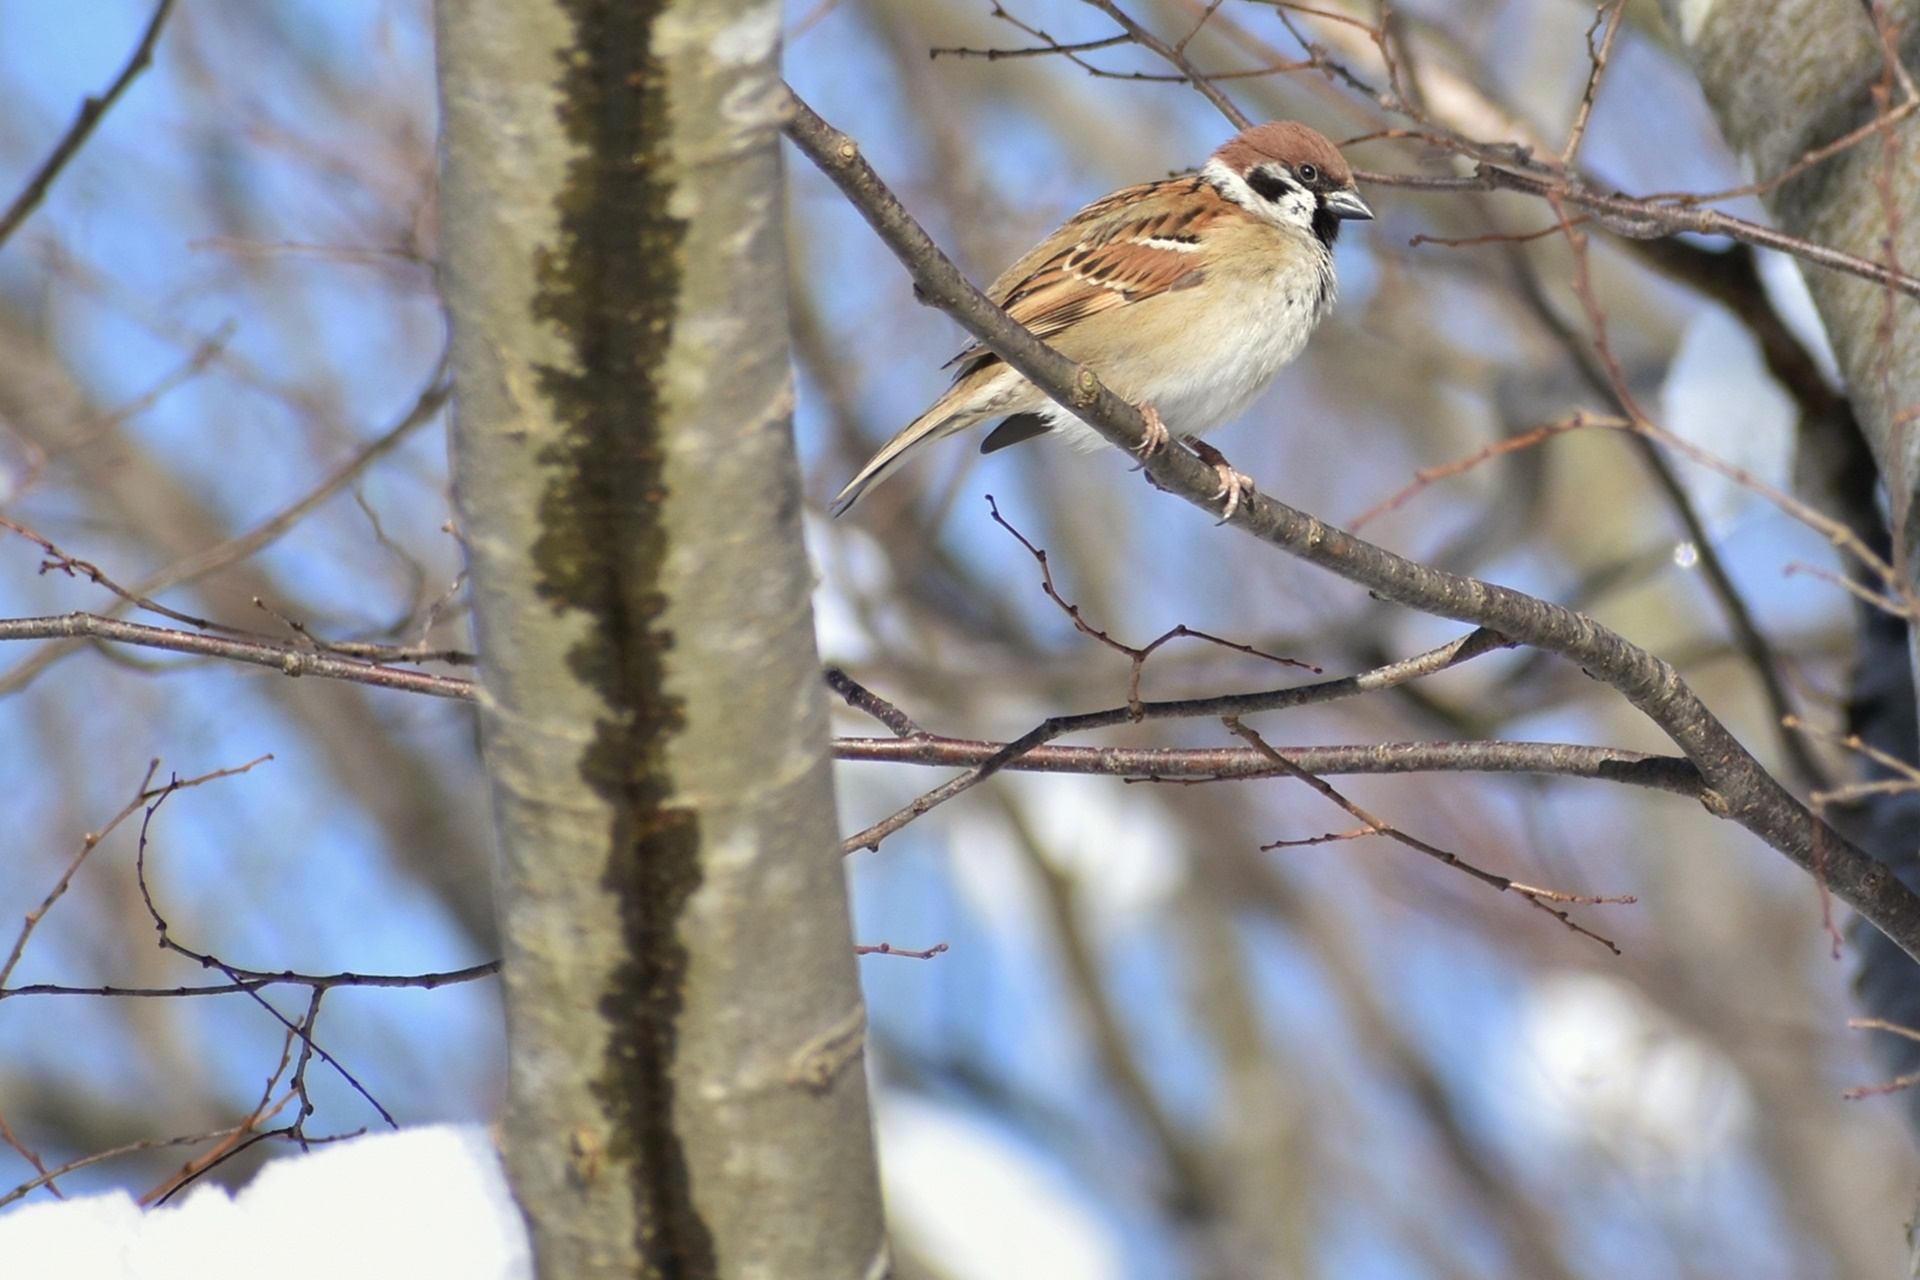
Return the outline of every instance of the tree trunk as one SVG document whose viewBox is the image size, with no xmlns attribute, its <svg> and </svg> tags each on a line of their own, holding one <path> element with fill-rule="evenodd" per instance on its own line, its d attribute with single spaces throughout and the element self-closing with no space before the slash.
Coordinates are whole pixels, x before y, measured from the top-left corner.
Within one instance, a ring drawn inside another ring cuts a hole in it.
<svg viewBox="0 0 1920 1280">
<path fill-rule="evenodd" d="M 1727 140 L 1757 179 L 1774 176 L 1808 153 L 1871 121 L 1888 104 L 1876 103 L 1875 90 L 1887 79 L 1887 61 L 1867 5 L 1858 0 L 1662 0 Z M 1835 350 L 1851 404 L 1880 466 L 1893 514 L 1895 563 L 1910 590 L 1920 586 L 1920 418 L 1920 302 L 1850 275 L 1806 267 L 1806 279 Z M 1892 260 L 1909 274 L 1920 270 L 1920 115 L 1910 115 L 1886 133 L 1875 135 L 1762 195 L 1782 230 L 1875 261 Z M 1880 6 L 1898 30 L 1901 62 L 1920 73 L 1920 0 L 1898 0 Z M 1898 83 L 1890 85 L 1892 106 L 1904 98 Z"/>
<path fill-rule="evenodd" d="M 1889 77 L 1885 52 L 1867 7 L 1856 0 L 1664 0 L 1668 14 L 1727 138 L 1758 178 L 1781 172 L 1801 156 L 1872 120 L 1890 104 L 1874 95 Z M 1913 299 L 1839 273 L 1805 269 L 1808 283 L 1835 351 L 1851 406 L 1885 488 L 1891 528 L 1884 526 L 1869 478 L 1838 479 L 1855 468 L 1818 465 L 1826 498 L 1874 551 L 1889 559 L 1911 593 L 1920 579 L 1920 306 Z M 1910 274 L 1920 268 L 1920 115 L 1911 117 L 1785 183 L 1764 197 L 1781 229 L 1868 258 L 1893 261 Z M 1873 748 L 1912 763 L 1916 758 L 1913 631 L 1902 618 L 1862 607 L 1849 727 Z M 1878 794 L 1833 815 L 1849 836 L 1920 888 L 1920 795 L 1897 791 Z M 1869 1013 L 1903 1026 L 1920 1026 L 1920 965 L 1872 929 L 1856 927 L 1860 996 Z M 1920 1 L 1900 0 L 1882 10 L 1897 27 L 1901 62 L 1912 72 L 1920 61 Z M 1920 1044 L 1880 1032 L 1874 1046 L 1895 1075 L 1920 1069 Z M 1801 451 L 1844 458 L 1849 441 L 1809 439 Z M 1920 1092 L 1906 1092 L 1908 1122 L 1920 1131 Z M 1890 771 L 1866 764 L 1867 779 L 1886 781 Z M 1814 429 L 1851 430 L 1849 423 L 1813 423 Z M 1863 579 L 1864 588 L 1880 594 L 1887 584 Z M 1891 104 L 1904 98 L 1898 84 L 1891 85 Z"/>
<path fill-rule="evenodd" d="M 444 126 L 443 253 L 457 387 L 454 480 L 468 539 L 484 682 L 483 735 L 501 845 L 500 903 L 511 1052 L 505 1153 L 544 1276 L 855 1277 L 884 1275 L 886 1263 L 862 1066 L 864 1019 L 849 938 L 791 434 L 781 165 L 777 139 L 779 5 L 763 0 L 440 0 L 438 26 Z"/>
</svg>

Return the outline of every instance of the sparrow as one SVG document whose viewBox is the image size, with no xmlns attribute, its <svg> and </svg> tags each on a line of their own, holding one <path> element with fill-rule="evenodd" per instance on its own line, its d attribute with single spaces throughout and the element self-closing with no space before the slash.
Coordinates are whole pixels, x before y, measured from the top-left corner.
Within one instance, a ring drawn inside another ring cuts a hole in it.
<svg viewBox="0 0 1920 1280">
<path fill-rule="evenodd" d="M 1343 221 L 1373 218 L 1340 151 L 1323 134 L 1296 122 L 1272 122 L 1249 128 L 1218 148 L 1198 172 L 1124 188 L 1087 206 L 1005 271 L 987 291 L 1012 317 L 1068 358 L 1088 365 L 1109 388 L 1141 409 L 1149 430 L 1139 453 L 1149 457 L 1177 430 L 1220 475 L 1228 517 L 1250 483 L 1197 437 L 1240 414 L 1301 351 L 1336 299 L 1334 245 Z M 839 516 L 922 444 L 1000 418 L 980 447 L 986 454 L 1052 431 L 1084 450 L 1106 443 L 1100 435 L 977 342 L 947 363 L 958 366 L 951 388 L 875 454 L 829 506 Z"/>
</svg>

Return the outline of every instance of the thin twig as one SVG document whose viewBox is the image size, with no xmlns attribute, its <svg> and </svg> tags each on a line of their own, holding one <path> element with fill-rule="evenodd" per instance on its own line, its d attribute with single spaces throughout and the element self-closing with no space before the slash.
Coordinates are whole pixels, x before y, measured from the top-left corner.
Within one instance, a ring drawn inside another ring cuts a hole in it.
<svg viewBox="0 0 1920 1280">
<path fill-rule="evenodd" d="M 223 966 L 223 971 L 235 976 L 233 981 L 192 987 L 152 988 L 129 988 L 110 985 L 83 987 L 55 984 L 29 984 L 0 990 L 0 999 L 30 996 L 73 996 L 119 998 L 177 998 L 245 994 L 280 985 L 297 986 L 310 989 L 361 988 L 430 990 L 498 975 L 502 962 L 493 960 L 454 970 L 412 974 L 362 974 L 348 971 L 331 974 L 306 974 L 290 970 L 269 972 L 249 970 L 238 966 Z"/>
<path fill-rule="evenodd" d="M 1127 705 L 1138 714 L 1141 704 L 1139 692 L 1146 661 L 1161 648 L 1175 639 L 1196 638 L 1228 650 L 1321 675 L 1321 668 L 1299 660 L 1272 653 L 1181 625 L 1171 628 L 1144 646 L 1134 646 L 1121 641 L 1086 621 L 1078 605 L 1065 600 L 1054 583 L 1047 553 L 1036 546 L 1002 515 L 992 495 L 986 495 L 991 519 L 1013 537 L 1035 560 L 1041 572 L 1043 593 L 1064 613 L 1078 631 L 1105 647 L 1125 656 L 1131 661 Z"/>
<path fill-rule="evenodd" d="M 984 59 L 990 62 L 1008 59 L 1083 53 L 1132 44 L 1130 36 L 1120 35 L 1102 39 L 1066 44 L 1045 37 L 1048 43 L 1038 46 L 1007 49 L 1003 48 L 935 47 L 928 51 L 931 58 L 937 59 L 943 56 Z"/>
<path fill-rule="evenodd" d="M 307 514 L 348 485 L 378 459 L 387 454 L 435 416 L 451 394 L 444 355 L 431 380 L 407 412 L 392 427 L 367 442 L 309 492 L 243 534 L 180 560 L 143 582 L 120 591 L 121 601 L 106 612 L 109 620 L 136 601 L 147 599 L 168 588 L 186 585 L 252 555 L 275 542 Z M 53 663 L 78 647 L 72 642 L 44 647 L 0 676 L 0 697 L 19 691 Z M 414 661 L 413 655 L 403 652 L 380 655 L 391 661 Z M 261 643 L 275 643 L 261 636 Z"/>
<path fill-rule="evenodd" d="M 944 942 L 937 943 L 927 949 L 911 949 L 899 947 L 886 942 L 874 944 L 855 944 L 854 949 L 856 955 L 884 955 L 923 960 L 927 960 L 951 950 L 949 944 Z"/>
<path fill-rule="evenodd" d="M 212 954 L 188 948 L 172 937 L 169 924 L 155 902 L 146 875 L 146 861 L 153 820 L 164 803 L 184 785 L 175 780 L 159 790 L 145 810 L 136 847 L 135 868 L 138 893 L 158 934 L 160 947 L 208 968 L 220 969 L 231 981 L 238 981 L 239 970 Z M 302 1041 L 302 1059 L 296 1070 L 296 1077 L 303 1081 L 307 1056 L 318 1057 L 394 1129 L 400 1128 L 396 1120 L 347 1067 L 315 1041 L 310 1031 L 326 989 L 315 987 L 310 989 L 309 1010 L 300 1023 L 290 1019 L 254 988 L 242 992 L 284 1028 Z M 311 1104 L 304 1101 L 304 1082 L 295 1090 L 303 1096 L 303 1116 L 311 1111 Z"/>
<path fill-rule="evenodd" d="M 1180 76 L 1242 130 L 1252 125 L 1252 119 L 1212 83 L 1213 79 L 1197 70 L 1185 55 L 1183 41 L 1181 49 L 1170 45 L 1146 29 L 1111 0 L 1085 0 L 1090 6 L 1105 14 L 1128 34 L 1136 44 L 1154 53 L 1180 72 Z"/>
<path fill-rule="evenodd" d="M 66 1199 L 65 1194 L 52 1179 L 55 1175 L 49 1172 L 40 1154 L 25 1144 L 13 1131 L 4 1118 L 0 1115 L 0 1138 L 27 1162 L 45 1181 L 44 1185 L 56 1199 Z"/>
<path fill-rule="evenodd" d="M 269 753 L 239 766 L 216 770 L 186 780 L 174 779 L 163 789 L 154 789 L 149 786 L 161 762 L 156 758 L 151 760 L 132 799 L 100 829 L 84 835 L 76 852 L 59 878 L 38 907 L 28 913 L 4 964 L 0 966 L 0 993 L 4 993 L 7 982 L 18 965 L 35 930 L 68 889 L 74 877 L 93 850 L 110 834 L 153 799 L 167 792 L 192 788 L 217 780 L 245 773 L 274 758 Z"/>
<path fill-rule="evenodd" d="M 1603 0 L 1596 8 L 1593 24 L 1586 33 L 1590 62 L 1589 73 L 1569 136 L 1560 156 L 1560 163 L 1563 168 L 1571 168 L 1584 138 L 1593 110 L 1601 80 L 1610 59 L 1614 44 L 1622 24 L 1626 0 L 1611 0 L 1611 6 Z M 1595 44 L 1595 35 L 1604 23 L 1605 32 L 1599 43 Z"/>
<path fill-rule="evenodd" d="M 1470 471 L 1495 458 L 1537 446 L 1556 436 L 1589 427 L 1621 429 L 1631 425 L 1624 419 L 1578 412 L 1565 419 L 1541 425 L 1518 435 L 1488 445 L 1467 456 L 1442 465 L 1417 471 L 1414 480 L 1395 493 L 1375 504 L 1351 519 L 1350 526 L 1356 530 L 1389 511 L 1397 510 L 1421 491 L 1440 480 Z"/>
<path fill-rule="evenodd" d="M 1843 1091 L 1841 1096 L 1849 1101 L 1903 1091 L 1920 1083 L 1920 1070 L 1903 1074 L 1878 1085 L 1853 1087 Z M 1879 1018 L 1848 1019 L 1849 1028 L 1878 1031 L 1910 1040 L 1920 1040 L 1920 1031 Z"/>
<path fill-rule="evenodd" d="M 239 1131 L 234 1127 L 199 1134 L 165 1139 L 143 1139 L 74 1159 L 17 1186 L 0 1196 L 0 1208 L 19 1200 L 55 1179 L 99 1163 L 142 1152 L 218 1140 Z"/>
<path fill-rule="evenodd" d="M 233 1131 L 208 1151 L 188 1158 L 179 1170 L 141 1196 L 140 1203 L 146 1209 L 163 1202 L 246 1145 L 262 1124 L 288 1105 L 296 1095 L 291 1089 L 275 1101 L 273 1095 L 291 1062 L 294 1037 L 290 1034 L 283 1037 L 280 1060 L 264 1082 L 256 1105 Z"/>
<path fill-rule="evenodd" d="M 824 679 L 830 689 L 841 696 L 849 706 L 874 718 L 903 739 L 914 739 L 926 737 L 926 732 L 902 709 L 857 682 L 843 670 L 835 667 L 827 667 L 824 672 Z"/>
<path fill-rule="evenodd" d="M 1712 209 L 1690 208 L 1676 201 L 1657 201 L 1642 197 L 1603 194 L 1585 186 L 1548 175 L 1522 172 L 1503 163 L 1481 161 L 1473 176 L 1461 177 L 1385 173 L 1355 169 L 1355 180 L 1365 184 L 1439 191 L 1475 191 L 1508 190 L 1565 202 L 1582 210 L 1607 231 L 1628 239 L 1654 239 L 1686 233 L 1729 239 L 1781 252 L 1819 267 L 1840 271 L 1920 299 L 1920 279 L 1904 271 Z"/>
<path fill-rule="evenodd" d="M 968 772 L 922 795 L 893 814 L 842 842 L 843 854 L 863 848 L 877 849 L 879 842 L 941 804 L 980 783 L 1045 744 L 1065 735 L 1151 719 L 1240 715 L 1320 704 L 1387 689 L 1449 668 L 1506 645 L 1495 633 L 1479 630 L 1424 654 L 1359 675 L 1265 692 L 1157 702 L 1135 702 L 1127 706 L 1078 715 L 1052 717 L 972 767 Z"/>
<path fill-rule="evenodd" d="M 0 245 L 4 245 L 18 227 L 41 202 L 56 179 L 89 138 L 105 115 L 134 81 L 151 63 L 152 55 L 162 30 L 174 6 L 175 0 L 160 0 L 136 48 L 116 78 L 100 96 L 88 96 L 67 132 L 0 218 Z"/>
<path fill-rule="evenodd" d="M 326 655 L 293 643 L 235 639 L 122 621 L 96 614 L 78 612 L 56 616 L 0 620 L 0 641 L 88 638 L 266 667 L 290 677 L 312 676 L 471 702 L 477 697 L 478 683 L 470 679 L 406 670 L 375 663 Z"/>
<path fill-rule="evenodd" d="M 1447 850 L 1415 837 L 1365 810 L 1322 779 L 1299 767 L 1265 742 L 1258 733 L 1231 717 L 1224 722 L 1229 731 L 1246 741 L 1285 774 L 1304 783 L 1378 834 L 1423 854 L 1502 892 L 1513 892 L 1572 931 L 1596 941 L 1618 956 L 1621 949 L 1609 939 L 1574 921 L 1569 912 L 1550 903 L 1583 904 L 1630 904 L 1638 900 L 1630 895 L 1576 895 L 1525 884 L 1478 867 Z"/>
<path fill-rule="evenodd" d="M 1276 748 L 1297 766 L 1319 775 L 1402 775 L 1429 772 L 1495 773 L 1590 779 L 1660 790 L 1714 805 L 1697 769 L 1687 759 L 1612 748 L 1549 742 L 1402 742 L 1374 744 Z M 1266 778 L 1279 772 L 1262 754 L 1245 748 L 1142 748 L 1039 745 L 1000 767 L 1015 772 L 1063 773 L 1160 782 L 1216 782 Z M 833 745 L 835 759 L 942 767 L 975 767 L 1006 751 L 1009 744 L 924 734 L 916 739 L 840 738 Z"/>
</svg>

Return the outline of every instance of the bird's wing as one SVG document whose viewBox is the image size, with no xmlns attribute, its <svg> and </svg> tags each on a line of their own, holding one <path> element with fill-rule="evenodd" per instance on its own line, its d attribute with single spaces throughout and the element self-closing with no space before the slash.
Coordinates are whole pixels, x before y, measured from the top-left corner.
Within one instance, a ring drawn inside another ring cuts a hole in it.
<svg viewBox="0 0 1920 1280">
<path fill-rule="evenodd" d="M 1238 209 L 1198 176 L 1131 186 L 1091 204 L 1002 274 L 989 289 L 989 296 L 1041 339 L 1046 340 L 1095 315 L 1199 283 L 1205 274 L 1198 261 L 1207 230 L 1223 217 L 1238 216 Z M 998 360 L 976 342 L 948 363 L 960 365 L 956 382 Z"/>
</svg>

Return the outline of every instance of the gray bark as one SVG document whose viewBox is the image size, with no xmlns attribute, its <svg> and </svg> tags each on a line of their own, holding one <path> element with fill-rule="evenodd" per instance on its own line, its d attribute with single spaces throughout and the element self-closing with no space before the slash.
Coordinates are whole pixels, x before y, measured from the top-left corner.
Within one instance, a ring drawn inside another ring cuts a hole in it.
<svg viewBox="0 0 1920 1280">
<path fill-rule="evenodd" d="M 1777 174 L 1805 154 L 1868 122 L 1876 112 L 1873 90 L 1885 75 L 1885 60 L 1866 5 L 1857 0 L 1662 0 L 1726 138 L 1756 178 Z M 1896 562 L 1910 590 L 1920 585 L 1920 503 L 1920 422 L 1900 419 L 1920 407 L 1920 302 L 1851 276 L 1807 267 L 1806 278 L 1837 355 L 1847 393 L 1881 470 L 1893 510 Z M 1888 258 L 1890 206 L 1895 216 L 1891 244 L 1894 260 L 1910 275 L 1920 270 L 1920 114 L 1893 128 L 1891 151 L 1878 135 L 1794 178 L 1763 196 L 1778 226 L 1792 234 L 1880 262 Z M 1920 0 L 1898 0 L 1884 7 L 1901 31 L 1901 62 L 1920 71 Z"/>
<path fill-rule="evenodd" d="M 1887 75 L 1884 55 L 1866 6 L 1850 0 L 1665 0 L 1666 10 L 1729 141 L 1758 177 L 1769 175 L 1870 120 L 1878 109 L 1873 90 Z M 1892 530 L 1883 535 L 1871 487 L 1859 479 L 1823 493 L 1869 545 L 1893 562 L 1910 593 L 1920 582 L 1920 502 L 1920 430 L 1920 303 L 1854 278 L 1808 268 L 1808 283 L 1838 358 L 1847 397 L 1885 489 Z M 1911 116 L 1892 129 L 1890 141 L 1878 136 L 1784 184 L 1765 198 L 1779 226 L 1791 233 L 1883 262 L 1891 255 L 1910 274 L 1920 267 L 1920 117 Z M 1900 759 L 1916 760 L 1913 637 L 1902 619 L 1864 608 L 1849 726 L 1872 746 Z M 1875 796 L 1836 817 L 1848 834 L 1914 886 L 1920 886 L 1920 797 L 1899 793 Z M 1898 1024 L 1920 1027 L 1920 966 L 1876 932 L 1857 928 L 1860 998 L 1870 1013 Z M 1920 61 L 1920 2 L 1888 4 L 1886 16 L 1900 27 L 1900 61 L 1912 71 Z M 1907 1073 L 1920 1066 L 1920 1044 L 1883 1033 L 1874 1042 L 1891 1073 Z M 1836 437 L 1803 441 L 1803 451 L 1827 457 L 1845 456 L 1850 441 Z M 1906 1092 L 1909 1122 L 1920 1129 L 1920 1094 Z M 1812 425 L 1838 434 L 1852 427 L 1831 421 Z"/>
<path fill-rule="evenodd" d="M 469 540 L 484 684 L 483 739 L 501 843 L 501 908 L 511 1053 L 505 1154 L 544 1276 L 880 1277 L 887 1267 L 862 1068 L 864 1021 L 848 930 L 789 418 L 782 179 L 777 131 L 779 6 L 762 0 L 701 0 L 625 5 L 573 0 L 442 0 L 438 13 L 444 128 L 443 230 L 457 391 L 454 480 Z"/>
</svg>

